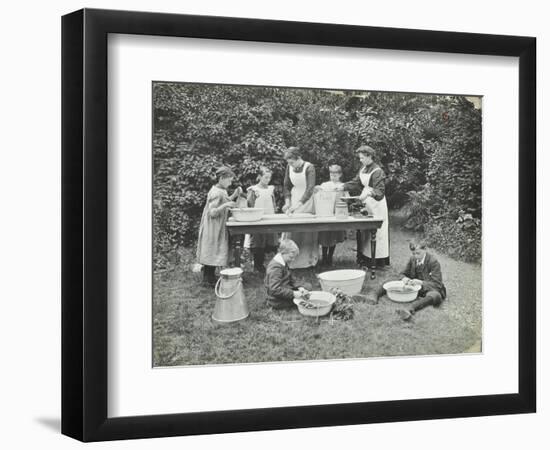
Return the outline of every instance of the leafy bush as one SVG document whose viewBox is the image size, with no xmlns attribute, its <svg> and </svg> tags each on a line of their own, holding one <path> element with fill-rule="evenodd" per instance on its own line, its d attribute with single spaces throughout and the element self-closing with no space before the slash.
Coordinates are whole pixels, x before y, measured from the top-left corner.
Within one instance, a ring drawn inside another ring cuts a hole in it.
<svg viewBox="0 0 550 450">
<path fill-rule="evenodd" d="M 245 188 L 255 183 L 259 167 L 266 165 L 272 169 L 277 203 L 282 204 L 282 186 L 286 163 L 282 157 L 284 149 L 297 144 L 302 150 L 305 158 L 316 166 L 318 181 L 328 180 L 328 165 L 338 163 L 343 167 L 345 180 L 355 176 L 360 164 L 353 150 L 359 145 L 368 143 L 379 152 L 381 165 L 387 175 L 386 194 L 390 208 L 408 205 L 409 215 L 408 227 L 420 230 L 435 219 L 456 220 L 461 209 L 477 218 L 481 218 L 481 115 L 470 103 L 461 97 L 390 93 L 343 91 L 171 83 L 158 82 L 153 85 L 154 255 L 156 269 L 167 267 L 178 261 L 178 249 L 196 242 L 198 226 L 208 191 L 215 182 L 214 171 L 222 164 L 232 167 L 238 176 L 234 183 Z"/>
<path fill-rule="evenodd" d="M 467 261 L 474 262 L 480 261 L 482 249 L 481 246 L 481 220 L 474 217 L 461 211 L 458 218 L 454 220 L 449 219 L 435 220 L 425 225 L 426 237 L 429 245 L 446 253 L 455 258 Z"/>
<path fill-rule="evenodd" d="M 409 192 L 409 202 L 406 207 L 410 215 L 405 225 L 418 231 L 425 231 L 427 238 L 439 248 L 453 256 L 472 261 L 481 258 L 481 207 L 482 203 L 481 192 L 481 112 L 473 107 L 471 103 L 461 97 L 452 97 L 448 109 L 442 117 L 444 126 L 443 131 L 437 139 L 430 142 L 429 158 L 427 166 L 427 177 L 429 182 L 416 191 Z"/>
<path fill-rule="evenodd" d="M 162 268 L 169 264 L 166 258 L 156 254 L 176 253 L 178 246 L 193 244 L 196 240 L 199 222 L 208 191 L 215 182 L 215 170 L 222 164 L 232 167 L 238 176 L 234 183 L 245 188 L 255 183 L 261 166 L 269 166 L 273 172 L 272 182 L 277 188 L 275 193 L 279 206 L 283 203 L 282 187 L 286 163 L 283 159 L 284 150 L 293 144 L 303 148 L 304 158 L 317 166 L 319 180 L 328 179 L 328 165 L 343 160 L 342 164 L 351 175 L 353 160 L 353 143 L 345 126 L 348 114 L 336 104 L 342 102 L 339 96 L 311 90 L 288 90 L 226 86 L 206 86 L 170 83 L 156 83 L 153 90 L 154 114 L 154 238 L 155 268 Z M 349 157 L 341 157 L 346 151 Z"/>
<path fill-rule="evenodd" d="M 481 137 L 481 113 L 462 97 L 455 97 L 453 103 L 453 109 L 447 113 L 445 122 L 448 129 L 433 152 L 429 162 L 428 177 L 436 195 L 446 200 L 445 209 L 456 215 L 461 209 L 477 218 L 481 218 Z"/>
<path fill-rule="evenodd" d="M 429 223 L 431 219 L 434 215 L 434 211 L 439 211 L 441 205 L 435 200 L 435 196 L 431 186 L 428 182 L 421 190 L 408 192 L 409 201 L 403 208 L 407 216 L 404 226 L 406 228 L 415 231 L 424 231 L 425 225 Z"/>
</svg>

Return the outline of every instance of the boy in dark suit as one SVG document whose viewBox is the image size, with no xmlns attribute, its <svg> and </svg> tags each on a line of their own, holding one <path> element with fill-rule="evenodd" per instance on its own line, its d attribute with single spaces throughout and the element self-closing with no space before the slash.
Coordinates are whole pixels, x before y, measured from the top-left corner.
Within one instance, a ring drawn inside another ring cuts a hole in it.
<svg viewBox="0 0 550 450">
<path fill-rule="evenodd" d="M 405 309 L 398 309 L 396 312 L 403 320 L 408 321 L 418 311 L 430 305 L 439 306 L 446 297 L 446 289 L 443 283 L 440 264 L 437 260 L 435 256 L 428 252 L 426 243 L 423 241 L 412 241 L 409 245 L 412 255 L 405 268 L 401 273 L 402 281 L 407 284 L 420 285 L 421 288 L 418 294 L 418 298 Z M 385 288 L 381 287 L 378 291 L 376 297 L 376 303 L 381 296 L 386 294 Z"/>
<path fill-rule="evenodd" d="M 285 309 L 294 307 L 293 299 L 306 297 L 309 291 L 312 287 L 306 283 L 302 286 L 298 285 L 292 274 L 288 264 L 294 260 L 299 253 L 299 249 L 295 242 L 289 239 L 283 239 L 280 244 L 278 252 L 268 265 L 266 271 L 264 283 L 267 291 L 267 304 L 276 309 Z"/>
</svg>

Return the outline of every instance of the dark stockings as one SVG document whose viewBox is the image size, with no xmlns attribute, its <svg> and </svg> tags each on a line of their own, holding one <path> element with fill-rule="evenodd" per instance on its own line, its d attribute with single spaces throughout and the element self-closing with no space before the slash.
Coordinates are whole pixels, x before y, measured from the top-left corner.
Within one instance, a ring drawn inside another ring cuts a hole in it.
<svg viewBox="0 0 550 450">
<path fill-rule="evenodd" d="M 216 276 L 215 274 L 216 266 L 203 265 L 203 283 L 209 285 L 214 285 L 216 282 Z"/>
<path fill-rule="evenodd" d="M 331 246 L 329 247 L 323 246 L 322 249 L 322 265 L 324 265 L 331 266 L 333 262 L 333 257 L 335 249 L 335 246 Z"/>
<path fill-rule="evenodd" d="M 262 248 L 256 248 L 252 249 L 254 265 L 254 270 L 261 273 L 265 273 L 264 261 L 265 257 L 265 250 Z"/>
</svg>

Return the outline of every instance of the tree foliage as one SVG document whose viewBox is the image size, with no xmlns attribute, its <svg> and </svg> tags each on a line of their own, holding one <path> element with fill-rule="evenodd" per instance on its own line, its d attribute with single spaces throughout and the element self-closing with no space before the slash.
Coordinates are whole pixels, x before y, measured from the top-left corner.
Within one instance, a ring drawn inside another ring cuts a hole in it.
<svg viewBox="0 0 550 450">
<path fill-rule="evenodd" d="M 480 218 L 481 212 L 481 114 L 468 101 L 461 97 L 391 93 L 365 92 L 170 83 L 157 82 L 153 86 L 153 115 L 154 225 L 155 265 L 161 267 L 169 264 L 165 257 L 181 246 L 192 244 L 196 238 L 198 226 L 208 190 L 215 182 L 214 171 L 222 164 L 231 166 L 238 176 L 234 184 L 245 188 L 255 183 L 260 166 L 272 168 L 278 202 L 282 203 L 282 183 L 286 164 L 282 157 L 284 150 L 290 146 L 300 146 L 305 158 L 316 166 L 318 181 L 328 180 L 328 165 L 336 163 L 343 167 L 345 179 L 353 178 L 360 166 L 353 150 L 362 144 L 369 144 L 378 151 L 381 164 L 387 175 L 387 196 L 390 207 L 411 206 L 409 225 L 421 229 L 443 215 L 448 220 L 457 220 L 459 210 Z"/>
</svg>

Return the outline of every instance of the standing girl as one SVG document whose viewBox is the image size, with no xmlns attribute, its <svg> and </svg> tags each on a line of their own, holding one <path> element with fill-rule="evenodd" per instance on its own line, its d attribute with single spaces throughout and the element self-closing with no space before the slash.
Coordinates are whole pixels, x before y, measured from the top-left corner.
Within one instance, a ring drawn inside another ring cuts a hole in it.
<svg viewBox="0 0 550 450">
<path fill-rule="evenodd" d="M 298 147 L 290 147 L 285 152 L 284 157 L 288 165 L 285 174 L 283 189 L 285 201 L 282 211 L 288 214 L 297 213 L 314 213 L 313 197 L 312 196 L 316 181 L 315 168 L 311 163 L 307 162 L 302 159 L 301 152 Z M 291 268 L 305 268 L 315 266 L 318 260 L 318 233 L 306 232 L 294 232 L 290 233 L 284 233 L 284 238 L 293 240 L 298 246 L 300 250 L 299 254 L 291 264 Z"/>
<path fill-rule="evenodd" d="M 247 198 L 249 207 L 262 208 L 265 214 L 275 214 L 275 208 L 274 185 L 269 185 L 272 175 L 271 170 L 265 167 L 261 167 L 260 172 L 257 179 L 258 183 L 252 186 L 247 189 L 248 194 Z M 266 233 L 264 234 L 254 234 L 250 235 L 250 248 L 253 256 L 254 264 L 254 270 L 261 273 L 265 273 L 264 261 L 266 252 L 277 250 L 278 242 L 276 233 Z"/>
<path fill-rule="evenodd" d="M 319 243 L 322 247 L 322 259 L 321 264 L 325 266 L 331 266 L 333 262 L 333 257 L 336 244 L 345 241 L 345 231 L 326 231 L 319 233 Z M 325 182 L 316 188 L 320 191 L 331 192 L 333 193 L 331 200 L 334 209 L 335 204 L 345 194 L 342 191 L 344 183 L 340 181 L 342 176 L 342 168 L 338 165 L 331 165 L 329 168 L 330 181 Z"/>
<path fill-rule="evenodd" d="M 362 252 L 366 263 L 370 268 L 375 263 L 379 265 L 390 265 L 389 250 L 389 234 L 388 211 L 385 195 L 385 175 L 383 171 L 375 161 L 376 157 L 376 151 L 369 146 L 363 145 L 356 150 L 356 153 L 362 166 L 357 176 L 352 180 L 344 184 L 344 189 L 348 191 L 361 191 L 360 198 L 374 217 L 383 219 L 381 228 L 377 230 L 376 237 L 376 246 L 375 261 L 373 262 L 371 258 L 371 246 L 370 239 L 363 239 L 363 247 Z"/>
<path fill-rule="evenodd" d="M 211 286 L 216 283 L 215 270 L 217 266 L 225 266 L 228 264 L 229 249 L 229 237 L 226 227 L 226 223 L 228 216 L 229 208 L 237 206 L 234 200 L 242 193 L 242 188 L 238 187 L 230 197 L 227 190 L 232 183 L 235 174 L 230 168 L 223 166 L 216 171 L 217 183 L 212 187 L 208 193 L 200 224 L 197 247 L 197 262 L 203 265 L 203 284 Z"/>
</svg>

